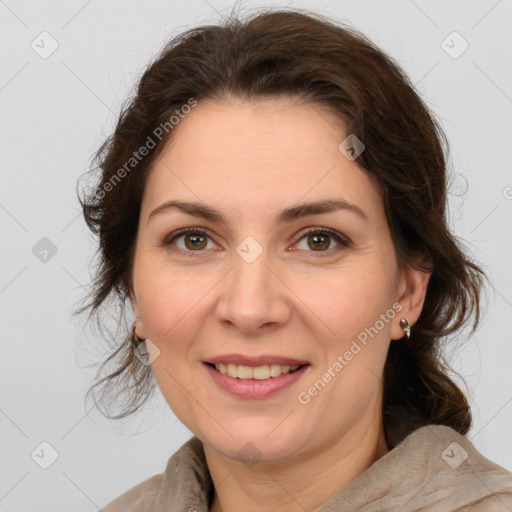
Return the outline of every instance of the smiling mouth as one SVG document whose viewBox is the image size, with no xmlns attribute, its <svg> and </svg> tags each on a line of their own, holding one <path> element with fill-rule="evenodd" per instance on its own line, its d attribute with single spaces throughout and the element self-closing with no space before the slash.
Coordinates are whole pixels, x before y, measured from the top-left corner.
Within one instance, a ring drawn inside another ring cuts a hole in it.
<svg viewBox="0 0 512 512">
<path fill-rule="evenodd" d="M 293 373 L 306 365 L 293 365 L 295 366 L 277 364 L 257 366 L 257 367 L 248 366 L 233 364 L 221 364 L 206 363 L 206 364 L 222 374 L 234 378 L 245 380 L 251 379 L 260 380 L 266 380 L 270 378 L 275 378 L 286 374 Z"/>
</svg>

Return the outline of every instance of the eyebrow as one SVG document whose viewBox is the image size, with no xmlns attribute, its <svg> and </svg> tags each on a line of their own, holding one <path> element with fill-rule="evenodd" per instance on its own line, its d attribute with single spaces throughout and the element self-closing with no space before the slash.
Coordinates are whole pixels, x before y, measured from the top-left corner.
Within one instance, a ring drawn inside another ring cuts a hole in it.
<svg viewBox="0 0 512 512">
<path fill-rule="evenodd" d="M 275 219 L 275 223 L 288 223 L 306 216 L 328 213 L 341 210 L 352 212 L 369 223 L 369 219 L 365 212 L 358 206 L 343 199 L 333 199 L 314 202 L 304 203 L 287 208 L 281 211 Z M 149 214 L 147 224 L 153 218 L 157 216 L 171 211 L 177 209 L 187 214 L 215 222 L 226 223 L 225 217 L 218 211 L 211 207 L 201 203 L 176 200 L 170 200 L 157 207 Z"/>
</svg>

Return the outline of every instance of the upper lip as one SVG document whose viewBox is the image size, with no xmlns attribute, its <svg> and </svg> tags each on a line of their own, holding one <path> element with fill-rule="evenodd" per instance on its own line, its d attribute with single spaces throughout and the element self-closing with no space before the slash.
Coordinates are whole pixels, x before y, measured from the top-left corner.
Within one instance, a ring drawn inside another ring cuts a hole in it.
<svg viewBox="0 0 512 512">
<path fill-rule="evenodd" d="M 232 364 L 255 367 L 276 364 L 294 366 L 301 366 L 310 363 L 307 361 L 293 358 L 285 356 L 271 355 L 250 356 L 239 354 L 227 354 L 210 358 L 204 361 L 205 363 L 220 364 L 222 363 L 227 364 Z"/>
</svg>

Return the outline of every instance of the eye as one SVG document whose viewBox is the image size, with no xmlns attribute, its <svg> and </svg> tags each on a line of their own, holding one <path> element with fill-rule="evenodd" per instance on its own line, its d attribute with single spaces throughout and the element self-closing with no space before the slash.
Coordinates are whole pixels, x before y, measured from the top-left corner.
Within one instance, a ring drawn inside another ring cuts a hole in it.
<svg viewBox="0 0 512 512">
<path fill-rule="evenodd" d="M 304 239 L 306 243 L 306 248 L 303 247 L 298 249 L 312 252 L 319 252 L 321 253 L 330 252 L 341 246 L 346 247 L 350 247 L 350 241 L 334 231 L 324 228 L 313 227 L 301 233 L 301 235 L 298 239 L 300 243 Z M 338 245 L 337 247 L 331 248 L 332 239 L 334 239 Z"/>
<path fill-rule="evenodd" d="M 189 252 L 200 252 L 204 249 L 208 248 L 207 245 L 209 237 L 205 232 L 198 228 L 184 228 L 176 232 L 169 238 L 164 241 L 164 246 L 177 245 L 177 249 L 186 254 L 192 256 Z M 183 245 L 177 244 L 176 241 L 182 239 L 183 239 Z"/>
<path fill-rule="evenodd" d="M 349 247 L 352 243 L 336 231 L 325 228 L 312 227 L 300 233 L 300 237 L 295 238 L 300 242 L 305 239 L 307 248 L 299 247 L 300 250 L 305 250 L 309 252 L 323 253 L 330 252 L 341 247 Z M 208 234 L 200 228 L 184 228 L 177 231 L 163 242 L 163 246 L 168 246 L 175 245 L 177 250 L 188 256 L 195 256 L 191 253 L 195 252 L 199 253 L 208 248 L 208 241 L 211 240 Z M 333 239 L 339 246 L 331 248 Z M 179 240 L 183 242 L 180 247 Z"/>
</svg>

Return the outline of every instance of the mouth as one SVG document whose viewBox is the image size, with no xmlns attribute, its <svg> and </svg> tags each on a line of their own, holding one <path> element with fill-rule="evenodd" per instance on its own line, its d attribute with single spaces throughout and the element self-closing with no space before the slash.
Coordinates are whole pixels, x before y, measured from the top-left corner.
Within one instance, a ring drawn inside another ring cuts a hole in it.
<svg viewBox="0 0 512 512">
<path fill-rule="evenodd" d="M 261 358 L 251 365 L 247 364 L 237 364 L 233 362 L 208 361 L 203 363 L 204 367 L 215 385 L 220 389 L 232 396 L 244 399 L 264 399 L 273 397 L 291 387 L 308 373 L 311 365 L 300 361 L 301 364 L 283 364 L 289 362 L 300 363 L 296 360 L 281 359 L 281 364 L 277 363 L 274 357 L 273 362 L 269 362 L 267 357 L 263 362 Z M 267 361 L 271 364 L 262 364 Z"/>
<path fill-rule="evenodd" d="M 233 363 L 214 363 L 206 362 L 205 364 L 221 374 L 233 378 L 244 380 L 266 380 L 279 377 L 283 375 L 291 374 L 300 370 L 309 364 L 288 365 L 274 364 L 261 365 L 257 366 L 241 365 Z"/>
</svg>

